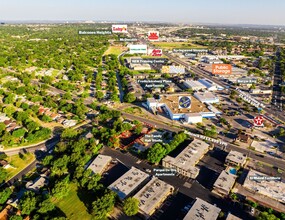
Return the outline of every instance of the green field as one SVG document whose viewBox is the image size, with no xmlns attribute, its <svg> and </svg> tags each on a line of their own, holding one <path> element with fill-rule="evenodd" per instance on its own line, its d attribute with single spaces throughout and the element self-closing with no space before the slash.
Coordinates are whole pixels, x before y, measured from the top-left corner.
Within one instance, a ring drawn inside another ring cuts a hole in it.
<svg viewBox="0 0 285 220">
<path fill-rule="evenodd" d="M 127 48 L 119 46 L 110 46 L 106 51 L 104 54 L 105 55 L 113 54 L 118 56 L 119 55 L 125 50 L 127 49 Z"/>
<path fill-rule="evenodd" d="M 78 195 L 78 189 L 76 185 L 72 183 L 71 185 L 72 187 L 71 192 L 70 190 L 69 195 L 61 200 L 55 202 L 55 205 L 59 208 L 60 208 L 62 212 L 66 215 L 67 219 L 72 220 L 90 220 L 92 219 L 92 215 L 89 214 L 85 205 L 80 199 Z M 86 201 L 88 199 L 88 195 L 81 195 L 82 198 L 83 196 Z"/>
<path fill-rule="evenodd" d="M 172 49 L 177 48 L 194 49 L 203 49 L 206 47 L 199 45 L 198 45 L 188 42 L 154 42 L 153 44 L 163 49 Z"/>
<path fill-rule="evenodd" d="M 7 157 L 5 160 L 7 160 L 12 167 L 7 169 L 8 174 L 7 179 L 11 178 L 12 177 L 18 173 L 32 162 L 35 158 L 34 154 L 29 154 L 23 154 L 23 156 L 17 155 Z"/>
</svg>

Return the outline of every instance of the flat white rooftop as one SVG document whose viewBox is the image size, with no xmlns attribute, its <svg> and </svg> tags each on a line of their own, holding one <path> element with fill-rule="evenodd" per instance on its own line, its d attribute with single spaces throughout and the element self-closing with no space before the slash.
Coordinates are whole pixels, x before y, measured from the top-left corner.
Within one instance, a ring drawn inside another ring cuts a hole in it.
<svg viewBox="0 0 285 220">
<path fill-rule="evenodd" d="M 210 92 L 196 92 L 195 94 L 194 92 L 194 97 L 196 97 L 199 101 L 204 102 L 202 101 L 212 100 L 216 100 L 214 101 L 219 102 L 219 98 L 217 96 Z"/>
<path fill-rule="evenodd" d="M 206 89 L 207 87 L 200 82 L 198 81 L 190 80 L 186 80 L 188 81 L 184 81 L 184 83 L 187 87 L 195 89 Z"/>
<path fill-rule="evenodd" d="M 236 176 L 231 174 L 224 170 L 223 170 L 216 181 L 215 180 L 214 187 L 216 187 L 225 191 L 229 192 L 233 186 L 235 182 L 236 178 Z"/>
<path fill-rule="evenodd" d="M 157 178 L 158 177 L 154 177 L 133 197 L 138 199 L 140 203 L 139 204 L 139 208 L 143 215 L 149 215 L 160 205 L 162 201 L 166 199 L 167 195 L 169 195 L 174 189 L 174 187 Z"/>
<path fill-rule="evenodd" d="M 112 158 L 112 157 L 104 155 L 98 155 L 88 167 L 88 169 L 90 169 L 95 173 L 102 174 L 102 173 L 108 164 L 111 162 Z"/>
<path fill-rule="evenodd" d="M 285 183 L 284 181 L 275 179 L 276 177 L 266 175 L 266 174 L 254 170 L 250 170 L 247 176 L 243 185 L 243 187 L 247 188 L 250 190 L 269 197 L 274 199 L 280 202 L 285 202 Z"/>
<path fill-rule="evenodd" d="M 202 156 L 209 150 L 210 145 L 201 140 L 197 139 L 194 139 L 178 156 L 174 158 L 169 156 L 167 156 L 163 159 L 164 161 L 184 170 L 190 170 L 188 171 L 198 170 L 200 170 L 194 166 L 199 162 L 199 161 Z"/>
<path fill-rule="evenodd" d="M 231 161 L 238 164 L 242 164 L 245 163 L 247 157 L 244 154 L 237 151 L 232 151 L 234 150 L 230 151 L 226 158 L 226 161 Z"/>
<path fill-rule="evenodd" d="M 133 167 L 122 176 L 110 185 L 108 188 L 117 193 L 121 200 L 125 198 L 136 189 L 137 189 L 138 186 L 148 178 L 149 178 L 149 174 L 146 173 L 134 167 Z"/>
<path fill-rule="evenodd" d="M 213 220 L 217 219 L 221 210 L 221 209 L 197 197 L 195 202 L 183 220 Z"/>
</svg>

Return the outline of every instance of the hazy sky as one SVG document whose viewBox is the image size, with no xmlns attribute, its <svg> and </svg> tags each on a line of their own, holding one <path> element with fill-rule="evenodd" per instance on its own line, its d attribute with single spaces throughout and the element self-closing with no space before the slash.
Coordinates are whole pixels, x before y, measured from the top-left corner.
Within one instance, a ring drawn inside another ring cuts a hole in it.
<svg viewBox="0 0 285 220">
<path fill-rule="evenodd" d="M 169 22 L 200 23 L 222 23 L 245 24 L 272 24 L 285 25 L 285 0 L 172 0 L 80 0 L 0 0 L 0 21 L 3 20 L 106 20 L 137 21 L 164 21 Z"/>
</svg>

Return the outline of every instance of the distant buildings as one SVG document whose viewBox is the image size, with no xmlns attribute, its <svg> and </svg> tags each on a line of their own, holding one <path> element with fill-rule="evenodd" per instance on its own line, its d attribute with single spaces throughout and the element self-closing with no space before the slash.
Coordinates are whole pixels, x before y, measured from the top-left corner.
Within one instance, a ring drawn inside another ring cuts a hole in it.
<svg viewBox="0 0 285 220">
<path fill-rule="evenodd" d="M 231 150 L 233 151 L 230 151 L 226 158 L 225 162 L 227 165 L 236 166 L 243 167 L 246 162 L 247 157 L 246 155 L 236 151 Z"/>
<path fill-rule="evenodd" d="M 210 147 L 211 146 L 203 141 L 196 139 L 194 139 L 179 155 L 175 158 L 168 156 L 165 157 L 162 161 L 162 166 L 166 168 L 174 168 L 180 174 L 195 179 L 199 173 L 199 169 L 195 166 L 199 161 L 208 151 Z"/>
<path fill-rule="evenodd" d="M 218 218 L 219 214 L 221 211 L 221 209 L 197 197 L 195 202 L 183 220 L 215 220 Z"/>
<path fill-rule="evenodd" d="M 109 186 L 108 188 L 118 194 L 119 198 L 122 200 L 131 195 L 134 191 L 147 182 L 147 181 L 150 176 L 150 175 L 134 167 L 133 167 L 122 176 Z"/>
<path fill-rule="evenodd" d="M 88 169 L 91 169 L 92 170 L 94 174 L 102 174 L 105 170 L 106 168 L 110 163 L 112 161 L 112 157 L 104 155 L 98 155 L 88 167 Z"/>
<path fill-rule="evenodd" d="M 174 189 L 174 187 L 155 177 L 154 177 L 133 197 L 139 200 L 139 212 L 147 219 L 149 218 L 164 201 L 169 195 L 173 193 Z"/>
</svg>

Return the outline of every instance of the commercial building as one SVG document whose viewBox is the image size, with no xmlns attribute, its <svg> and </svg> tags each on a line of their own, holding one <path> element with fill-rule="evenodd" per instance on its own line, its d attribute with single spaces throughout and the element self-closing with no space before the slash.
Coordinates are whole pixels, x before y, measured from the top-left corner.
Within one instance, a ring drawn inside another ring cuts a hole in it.
<svg viewBox="0 0 285 220">
<path fill-rule="evenodd" d="M 92 173 L 102 174 L 105 170 L 107 166 L 108 166 L 112 159 L 112 157 L 104 155 L 98 155 L 88 167 L 88 169 L 90 169 L 94 172 Z"/>
<path fill-rule="evenodd" d="M 237 151 L 235 151 L 231 150 L 227 156 L 225 162 L 227 165 L 236 166 L 243 167 L 246 162 L 247 156 L 244 154 Z"/>
<path fill-rule="evenodd" d="M 221 209 L 197 197 L 195 202 L 183 220 L 215 220 L 218 218 L 219 214 L 221 211 Z"/>
<path fill-rule="evenodd" d="M 213 186 L 213 191 L 218 194 L 224 197 L 225 196 L 227 196 L 230 192 L 234 184 L 237 177 L 237 176 L 232 174 L 227 171 L 223 170 L 216 181 L 215 182 Z"/>
<path fill-rule="evenodd" d="M 150 175 L 134 167 L 133 167 L 122 176 L 110 185 L 108 188 L 113 191 L 117 193 L 120 199 L 124 199 L 130 195 L 147 181 Z"/>
<path fill-rule="evenodd" d="M 146 105 L 147 103 L 148 108 L 155 112 L 159 109 L 161 109 L 173 120 L 178 120 L 183 119 L 188 123 L 194 123 L 201 122 L 203 117 L 204 118 L 209 118 L 214 117 L 217 115 L 213 112 L 212 112 L 206 104 L 202 103 L 194 97 L 193 96 L 189 96 L 189 94 L 184 95 L 182 94 L 176 95 L 172 94 L 174 95 L 161 95 L 160 94 L 159 99 L 149 98 L 148 97 Z M 186 96 L 190 101 L 189 106 L 186 108 L 181 108 L 179 105 L 179 100 L 182 96 Z"/>
<path fill-rule="evenodd" d="M 206 90 L 207 87 L 200 82 L 198 81 L 191 80 L 187 80 L 183 82 L 183 83 L 185 87 L 194 90 L 192 91 Z"/>
<path fill-rule="evenodd" d="M 166 168 L 174 168 L 180 174 L 195 179 L 199 173 L 200 170 L 196 167 L 195 166 L 199 161 L 208 151 L 210 147 L 210 145 L 201 140 L 195 139 L 175 158 L 168 156 L 166 156 L 162 161 L 162 166 Z"/>
<path fill-rule="evenodd" d="M 243 187 L 254 193 L 258 193 L 268 197 L 276 200 L 282 203 L 285 203 L 285 182 L 281 178 L 269 176 L 263 173 L 253 170 L 249 170 L 248 174 L 244 182 Z"/>
<path fill-rule="evenodd" d="M 218 103 L 219 103 L 220 100 L 219 99 L 217 96 L 210 92 L 206 91 L 207 92 L 198 92 L 194 93 L 194 97 L 198 99 L 200 102 L 209 104 Z"/>
<path fill-rule="evenodd" d="M 199 79 L 198 82 L 199 82 L 205 86 L 207 87 L 205 88 L 209 91 L 215 91 L 219 89 L 219 86 L 215 83 L 210 80 L 206 79 Z"/>
<path fill-rule="evenodd" d="M 133 197 L 139 200 L 139 211 L 147 220 L 156 210 L 156 209 L 160 207 L 161 205 L 169 195 L 173 193 L 174 189 L 174 187 L 157 178 L 158 177 L 154 177 Z"/>
<path fill-rule="evenodd" d="M 272 94 L 272 90 L 268 89 L 270 90 L 253 89 L 252 89 L 248 92 L 251 94 L 264 94 L 271 95 Z"/>
</svg>

